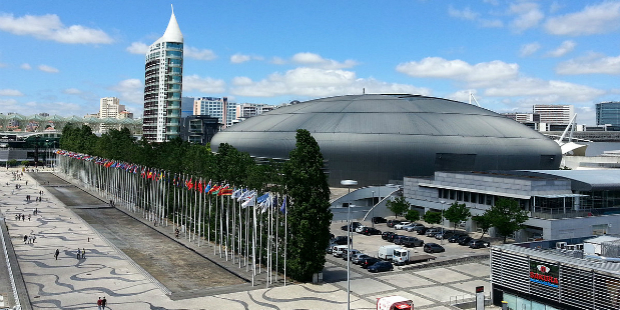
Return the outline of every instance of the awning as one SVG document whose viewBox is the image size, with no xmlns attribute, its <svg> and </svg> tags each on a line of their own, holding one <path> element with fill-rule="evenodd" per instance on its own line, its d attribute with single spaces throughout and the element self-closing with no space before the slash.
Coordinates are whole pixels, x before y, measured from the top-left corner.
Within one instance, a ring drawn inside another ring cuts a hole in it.
<svg viewBox="0 0 620 310">
<path fill-rule="evenodd" d="M 547 198 L 568 198 L 583 197 L 587 197 L 590 195 L 578 194 L 551 194 L 547 195 L 532 195 L 536 197 Z"/>
<path fill-rule="evenodd" d="M 437 188 L 453 190 L 458 190 L 458 191 L 478 193 L 482 194 L 493 195 L 503 197 L 507 197 L 519 199 L 529 199 L 532 197 L 529 195 L 523 195 L 511 193 L 499 192 L 489 191 L 477 189 L 457 187 L 451 186 L 440 185 L 428 183 L 419 183 L 418 186 L 424 187 Z"/>
</svg>

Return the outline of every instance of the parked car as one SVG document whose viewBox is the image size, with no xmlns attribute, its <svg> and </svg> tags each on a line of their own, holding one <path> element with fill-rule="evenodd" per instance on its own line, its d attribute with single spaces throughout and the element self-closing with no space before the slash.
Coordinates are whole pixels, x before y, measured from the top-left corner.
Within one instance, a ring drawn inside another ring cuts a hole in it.
<svg viewBox="0 0 620 310">
<path fill-rule="evenodd" d="M 375 228 L 371 227 L 364 227 L 364 228 L 361 233 L 368 236 L 373 235 L 380 235 L 381 233 L 381 231 Z"/>
<path fill-rule="evenodd" d="M 391 231 L 386 231 L 382 233 L 382 239 L 387 240 L 388 240 L 390 235 L 395 235 L 395 233 Z"/>
<path fill-rule="evenodd" d="M 338 244 L 333 243 L 329 243 L 331 244 L 327 247 L 326 252 L 328 254 L 332 254 L 333 248 L 333 247 L 337 245 Z"/>
<path fill-rule="evenodd" d="M 372 223 L 377 224 L 381 223 L 385 223 L 388 221 L 385 218 L 381 217 L 374 217 L 371 219 Z"/>
<path fill-rule="evenodd" d="M 398 230 L 402 230 L 403 228 L 404 227 L 411 223 L 409 222 L 401 222 L 400 224 L 396 224 L 394 225 L 394 229 Z"/>
<path fill-rule="evenodd" d="M 468 243 L 473 240 L 473 238 L 468 236 L 464 237 L 463 237 L 458 240 L 458 244 L 462 246 L 466 246 L 470 244 Z"/>
<path fill-rule="evenodd" d="M 350 231 L 355 231 L 356 228 L 362 224 L 358 222 L 351 222 L 351 226 L 349 230 Z M 341 228 L 341 230 L 347 231 L 347 226 L 349 225 L 343 225 Z"/>
<path fill-rule="evenodd" d="M 451 243 L 457 243 L 460 238 L 468 235 L 461 233 L 456 233 L 449 237 L 448 240 Z"/>
<path fill-rule="evenodd" d="M 425 235 L 428 237 L 432 237 L 436 234 L 441 232 L 441 229 L 437 228 L 430 228 L 426 230 Z"/>
<path fill-rule="evenodd" d="M 368 257 L 370 258 L 365 258 L 360 260 L 359 263 L 360 266 L 365 269 L 375 264 L 376 263 L 381 261 L 380 259 L 373 257 Z"/>
<path fill-rule="evenodd" d="M 402 245 L 402 240 L 408 236 L 400 235 L 396 235 L 392 241 L 394 244 L 398 245 Z"/>
<path fill-rule="evenodd" d="M 356 227 L 355 230 L 356 233 L 362 233 L 363 229 L 367 226 L 360 225 Z"/>
<path fill-rule="evenodd" d="M 363 253 L 359 253 L 352 256 L 351 261 L 354 264 L 359 264 L 361 260 L 366 258 L 370 258 L 371 256 L 368 255 Z"/>
<path fill-rule="evenodd" d="M 349 258 L 356 254 L 360 254 L 361 253 L 360 251 L 356 249 L 352 249 L 349 251 L 348 249 L 344 249 L 343 252 L 342 257 L 345 262 Z"/>
<path fill-rule="evenodd" d="M 389 242 L 394 242 L 394 239 L 399 236 L 402 236 L 397 234 L 392 234 L 391 236 L 390 234 L 386 240 Z"/>
<path fill-rule="evenodd" d="M 445 252 L 445 250 L 441 245 L 434 243 L 427 243 L 425 244 L 424 245 L 424 252 L 430 253 L 434 253 Z"/>
<path fill-rule="evenodd" d="M 408 236 L 399 241 L 401 242 L 400 244 L 406 247 L 417 247 L 422 246 L 424 245 L 424 241 L 419 239 L 415 237 Z"/>
<path fill-rule="evenodd" d="M 444 239 L 448 239 L 455 233 L 451 231 L 445 231 L 434 235 L 435 238 L 439 240 Z"/>
<path fill-rule="evenodd" d="M 387 222 L 387 226 L 391 228 L 393 228 L 395 224 L 399 224 L 402 222 L 399 220 L 388 220 Z"/>
<path fill-rule="evenodd" d="M 485 248 L 490 246 L 490 243 L 486 241 L 479 239 L 474 239 L 469 242 L 469 247 L 474 249 Z"/>
<path fill-rule="evenodd" d="M 347 243 L 347 236 L 337 236 L 331 240 L 331 243 L 338 245 L 346 245 Z M 351 242 L 349 243 L 352 243 L 352 239 Z"/>
<path fill-rule="evenodd" d="M 412 223 L 406 227 L 405 230 L 410 231 L 408 232 L 416 231 L 416 229 L 421 229 L 425 227 L 423 224 L 416 223 Z"/>
<path fill-rule="evenodd" d="M 368 267 L 368 271 L 371 272 L 391 271 L 392 270 L 394 269 L 392 263 L 385 261 L 379 261 L 373 265 Z"/>
</svg>

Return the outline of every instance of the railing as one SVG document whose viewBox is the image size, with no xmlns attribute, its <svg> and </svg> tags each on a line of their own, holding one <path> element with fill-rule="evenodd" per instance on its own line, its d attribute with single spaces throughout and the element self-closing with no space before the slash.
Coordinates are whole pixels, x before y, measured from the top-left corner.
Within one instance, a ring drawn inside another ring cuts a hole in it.
<svg viewBox="0 0 620 310">
<path fill-rule="evenodd" d="M 475 306 L 476 300 L 476 295 L 472 294 L 464 294 L 460 295 L 450 296 L 450 299 L 449 304 L 453 306 L 463 305 L 466 304 L 474 304 Z M 491 294 L 489 291 L 488 295 L 484 295 L 485 304 L 490 304 L 491 298 Z"/>
<path fill-rule="evenodd" d="M 0 225 L 0 231 L 3 249 L 10 280 L 13 293 L 15 306 L 14 307 L 15 310 L 21 310 L 21 305 L 13 274 L 10 261 L 9 256 L 7 249 L 6 242 L 4 236 L 4 225 Z M 5 221 L 4 217 L 2 220 Z"/>
<path fill-rule="evenodd" d="M 544 209 L 535 212 L 531 212 L 531 217 L 539 218 L 544 219 L 560 219 L 567 218 L 586 217 L 606 215 L 620 214 L 620 208 L 614 207 L 610 208 L 582 208 L 578 210 L 551 209 Z"/>
</svg>

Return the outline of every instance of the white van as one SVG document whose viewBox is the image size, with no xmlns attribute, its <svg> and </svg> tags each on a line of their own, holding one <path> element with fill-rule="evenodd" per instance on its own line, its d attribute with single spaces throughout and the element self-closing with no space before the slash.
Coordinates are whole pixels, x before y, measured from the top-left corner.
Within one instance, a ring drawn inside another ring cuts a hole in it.
<svg viewBox="0 0 620 310">
<path fill-rule="evenodd" d="M 343 253 L 344 255 L 344 250 L 345 250 L 349 247 L 346 245 L 334 245 L 332 249 L 332 253 L 334 257 L 342 257 Z"/>
</svg>

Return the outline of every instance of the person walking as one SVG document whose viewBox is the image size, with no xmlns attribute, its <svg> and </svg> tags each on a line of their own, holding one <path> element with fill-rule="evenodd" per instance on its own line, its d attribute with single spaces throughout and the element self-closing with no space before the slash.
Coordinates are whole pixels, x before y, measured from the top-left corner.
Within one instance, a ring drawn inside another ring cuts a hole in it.
<svg viewBox="0 0 620 310">
<path fill-rule="evenodd" d="M 54 256 L 56 260 L 57 260 L 59 253 L 59 249 L 56 249 Z"/>
<path fill-rule="evenodd" d="M 102 309 L 105 309 L 107 302 L 105 295 L 102 300 Z"/>
<path fill-rule="evenodd" d="M 79 260 L 80 258 L 80 250 L 78 247 L 76 258 Z"/>
<path fill-rule="evenodd" d="M 31 219 L 31 215 L 29 213 L 28 218 L 29 222 Z"/>
<path fill-rule="evenodd" d="M 100 296 L 99 299 L 97 301 L 98 310 L 101 310 L 102 308 L 102 299 Z"/>
<path fill-rule="evenodd" d="M 83 248 L 82 251 L 82 259 L 85 259 L 85 248 Z"/>
<path fill-rule="evenodd" d="M 26 236 L 25 234 L 23 238 L 24 243 L 26 243 L 28 238 L 27 234 Z"/>
</svg>

